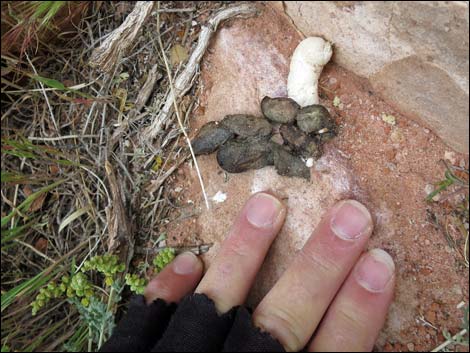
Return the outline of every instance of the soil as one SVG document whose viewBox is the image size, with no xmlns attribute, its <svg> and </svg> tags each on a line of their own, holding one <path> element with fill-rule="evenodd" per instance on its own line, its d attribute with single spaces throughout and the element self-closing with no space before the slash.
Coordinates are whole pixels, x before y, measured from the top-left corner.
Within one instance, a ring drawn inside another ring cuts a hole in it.
<svg viewBox="0 0 470 353">
<path fill-rule="evenodd" d="M 446 329 L 453 333 L 459 332 L 462 313 L 456 306 L 463 301 L 468 302 L 468 272 L 456 250 L 449 247 L 442 229 L 430 221 L 430 215 L 439 214 L 442 204 L 425 202 L 427 186 L 442 179 L 445 169 L 440 160 L 447 158 L 453 163 L 468 168 L 468 157 L 457 153 L 445 145 L 433 132 L 400 114 L 374 94 L 367 81 L 330 62 L 321 75 L 321 104 L 325 105 L 340 126 L 338 136 L 326 144 L 324 156 L 311 168 L 311 181 L 280 176 L 270 167 L 238 174 L 226 174 L 217 164 L 215 155 L 199 156 L 198 162 L 210 198 L 220 191 L 228 197 L 222 203 L 220 197 L 211 202 L 211 210 L 205 209 L 195 170 L 191 162 L 186 163 L 171 179 L 176 199 L 182 207 L 178 209 L 180 221 L 167 224 L 170 244 L 185 244 L 213 243 L 211 250 L 203 257 L 208 268 L 234 216 L 252 192 L 267 188 L 284 198 L 289 208 L 289 215 L 257 279 L 248 303 L 254 306 L 279 277 L 326 210 L 339 199 L 348 197 L 357 199 L 367 206 L 375 218 L 374 234 L 369 243 L 369 248 L 380 247 L 389 252 L 395 260 L 397 271 L 396 294 L 385 325 L 376 344 L 376 349 L 390 351 L 420 351 L 433 349 L 445 340 L 441 332 Z M 203 61 L 198 109 L 191 121 L 191 136 L 206 122 L 220 120 L 227 114 L 252 114 L 260 116 L 260 101 L 265 96 L 286 96 L 286 85 L 290 56 L 301 38 L 283 15 L 268 7 L 256 18 L 232 20 L 221 27 Z M 395 116 L 395 125 L 391 119 L 382 119 L 383 114 Z"/>
</svg>

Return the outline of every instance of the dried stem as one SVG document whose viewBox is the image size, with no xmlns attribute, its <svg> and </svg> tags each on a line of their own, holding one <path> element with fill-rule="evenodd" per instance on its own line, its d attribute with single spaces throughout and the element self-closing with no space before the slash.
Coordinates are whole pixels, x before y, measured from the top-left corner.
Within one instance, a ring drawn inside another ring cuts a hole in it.
<svg viewBox="0 0 470 353">
<path fill-rule="evenodd" d="M 206 193 L 203 181 L 197 161 L 192 147 L 191 142 L 184 127 L 177 104 L 174 86 L 171 73 L 166 55 L 163 44 L 161 40 L 161 36 L 158 34 L 158 41 L 164 62 L 168 77 L 171 91 L 171 95 L 173 99 L 174 108 L 180 128 L 183 133 L 191 153 L 192 159 L 193 159 L 196 170 L 201 188 L 205 203 L 207 209 L 210 209 L 208 198 Z M 158 13 L 157 18 L 157 25 L 158 29 L 160 28 L 159 15 Z M 161 2 L 157 2 L 157 8 L 159 8 Z"/>
<path fill-rule="evenodd" d="M 143 136 L 144 140 L 150 140 L 157 136 L 163 126 L 171 116 L 173 103 L 176 100 L 182 97 L 192 86 L 200 62 L 209 44 L 210 39 L 217 29 L 218 25 L 223 21 L 236 16 L 249 16 L 255 14 L 257 10 L 256 5 L 246 3 L 228 7 L 218 12 L 210 18 L 207 25 L 202 27 L 201 33 L 199 35 L 198 42 L 196 47 L 191 55 L 185 68 L 176 79 L 173 90 L 166 96 L 165 103 L 150 126 L 144 131 Z"/>
</svg>

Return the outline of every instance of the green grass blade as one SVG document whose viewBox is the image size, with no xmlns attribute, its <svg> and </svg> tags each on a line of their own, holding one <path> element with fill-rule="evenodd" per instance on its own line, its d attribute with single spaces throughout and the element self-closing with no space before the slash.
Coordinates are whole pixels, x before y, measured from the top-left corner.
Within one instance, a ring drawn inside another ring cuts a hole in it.
<svg viewBox="0 0 470 353">
<path fill-rule="evenodd" d="M 11 219 L 11 218 L 15 216 L 18 211 L 24 210 L 30 207 L 33 202 L 44 193 L 45 193 L 53 189 L 64 182 L 65 182 L 65 179 L 63 179 L 44 187 L 30 195 L 15 209 L 12 211 L 6 216 L 1 219 L 1 227 L 3 228 Z"/>
<path fill-rule="evenodd" d="M 32 278 L 26 281 L 11 289 L 5 293 L 1 295 L 1 313 L 18 298 L 25 295 L 30 295 L 37 290 L 47 282 L 55 275 L 55 270 L 47 274 L 43 271 L 38 274 Z"/>
<path fill-rule="evenodd" d="M 38 75 L 33 75 L 30 77 L 37 81 L 42 83 L 50 88 L 54 88 L 60 90 L 67 90 L 67 89 L 64 84 L 57 80 L 43 77 Z"/>
<path fill-rule="evenodd" d="M 87 342 L 88 338 L 88 333 L 89 329 L 87 324 L 82 323 L 82 324 L 68 340 L 68 341 L 64 343 L 64 350 L 68 352 L 79 352 L 83 351 Z"/>
<path fill-rule="evenodd" d="M 2 247 L 4 243 L 5 243 L 22 236 L 26 233 L 24 232 L 29 229 L 36 221 L 36 219 L 34 219 L 29 222 L 23 225 L 14 227 L 15 228 L 5 230 L 1 229 L 1 241 Z"/>
<path fill-rule="evenodd" d="M 435 196 L 445 190 L 451 185 L 455 182 L 451 179 L 446 179 L 440 182 L 439 181 L 437 188 L 426 197 L 426 201 L 430 202 Z"/>
<path fill-rule="evenodd" d="M 88 212 L 91 208 L 91 207 L 89 204 L 88 206 L 81 208 L 75 211 L 64 219 L 60 225 L 59 228 L 58 232 L 60 233 L 65 227 L 76 219 L 80 217 L 84 214 Z"/>
<path fill-rule="evenodd" d="M 28 175 L 16 172 L 3 172 L 2 170 L 1 175 L 1 182 L 3 183 L 20 184 L 36 184 L 49 180 L 53 179 L 52 178 L 46 175 Z"/>
<path fill-rule="evenodd" d="M 40 82 L 50 88 L 56 89 L 61 91 L 72 92 L 80 96 L 90 99 L 94 100 L 96 98 L 95 97 L 77 90 L 66 87 L 64 84 L 57 80 L 43 77 L 38 75 L 30 75 L 31 78 L 39 82 Z"/>
<path fill-rule="evenodd" d="M 63 320 L 56 323 L 36 337 L 34 339 L 30 344 L 23 349 L 24 352 L 31 352 L 36 351 L 37 348 L 52 334 L 60 327 L 66 324 L 66 319 Z"/>
<path fill-rule="evenodd" d="M 66 1 L 48 1 L 51 3 L 47 11 L 44 15 L 39 27 L 40 28 L 43 26 L 48 26 L 50 22 L 57 14 L 60 10 L 66 3 Z"/>
</svg>

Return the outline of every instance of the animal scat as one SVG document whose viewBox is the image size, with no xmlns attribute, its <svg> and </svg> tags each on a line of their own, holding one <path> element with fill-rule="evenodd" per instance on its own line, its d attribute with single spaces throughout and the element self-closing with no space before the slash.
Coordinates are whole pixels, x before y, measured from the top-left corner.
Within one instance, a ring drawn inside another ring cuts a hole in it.
<svg viewBox="0 0 470 353">
<path fill-rule="evenodd" d="M 272 132 L 272 127 L 268 121 L 263 118 L 245 114 L 237 114 L 233 115 L 228 115 L 221 121 L 221 125 L 223 126 L 236 135 L 237 137 L 244 138 L 257 136 L 258 137 L 269 136 Z"/>
<path fill-rule="evenodd" d="M 221 168 L 231 173 L 238 173 L 253 169 L 259 169 L 274 163 L 273 158 L 273 152 L 268 139 L 256 137 L 241 139 L 233 139 L 228 141 L 220 147 L 217 153 L 217 161 Z"/>
<path fill-rule="evenodd" d="M 205 154 L 209 154 L 215 151 L 224 143 L 229 139 L 233 138 L 234 134 L 229 130 L 220 124 L 216 122 L 209 122 L 202 127 L 199 132 L 197 136 L 192 140 L 191 144 L 195 155 Z"/>
<path fill-rule="evenodd" d="M 261 104 L 261 109 L 265 117 L 269 120 L 276 123 L 287 124 L 293 123 L 298 112 L 300 107 L 295 101 L 289 98 L 277 97 L 279 98 L 271 98 L 267 96 L 262 99 Z"/>
</svg>

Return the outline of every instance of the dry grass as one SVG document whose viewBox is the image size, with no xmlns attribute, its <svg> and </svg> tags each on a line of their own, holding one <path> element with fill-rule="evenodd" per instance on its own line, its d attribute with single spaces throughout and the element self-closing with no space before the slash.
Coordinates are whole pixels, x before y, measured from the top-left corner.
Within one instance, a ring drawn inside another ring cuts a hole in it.
<svg viewBox="0 0 470 353">
<path fill-rule="evenodd" d="M 69 349 L 87 349 L 87 330 L 80 321 L 77 311 L 65 301 L 55 301 L 33 318 L 29 304 L 41 285 L 70 271 L 73 264 L 78 265 L 91 256 L 108 252 L 110 236 L 109 216 L 116 208 L 116 198 L 105 165 L 110 165 L 115 175 L 131 234 L 125 234 L 134 241 L 138 250 L 156 242 L 172 211 L 178 204 L 172 197 L 166 181 L 190 156 L 179 127 L 174 116 L 154 140 L 142 143 L 139 137 L 159 110 L 170 88 L 164 61 L 155 36 L 158 32 L 155 14 L 148 20 L 133 47 L 120 61 L 112 74 L 102 74 L 87 65 L 92 50 L 100 44 L 108 33 L 117 27 L 134 6 L 127 2 L 92 2 L 77 26 L 53 40 L 43 41 L 39 35 L 37 47 L 25 49 L 23 56 L 14 51 L 2 52 L 2 205 L 2 278 L 2 346 L 14 350 L 60 350 L 66 345 Z M 190 52 L 200 30 L 200 26 L 212 12 L 225 5 L 205 2 L 161 2 L 160 33 L 166 56 L 171 57 L 171 48 L 177 43 Z M 182 125 L 186 126 L 196 105 L 197 82 L 179 103 Z M 158 79 L 149 100 L 136 110 L 135 101 L 153 66 Z M 184 68 L 184 63 L 175 63 L 170 74 L 174 77 Z M 119 139 L 111 141 L 118 130 Z"/>
</svg>

